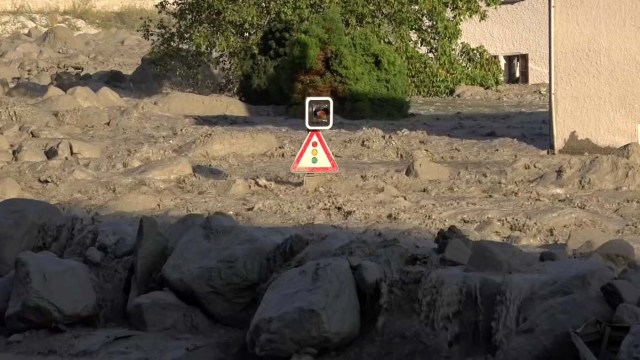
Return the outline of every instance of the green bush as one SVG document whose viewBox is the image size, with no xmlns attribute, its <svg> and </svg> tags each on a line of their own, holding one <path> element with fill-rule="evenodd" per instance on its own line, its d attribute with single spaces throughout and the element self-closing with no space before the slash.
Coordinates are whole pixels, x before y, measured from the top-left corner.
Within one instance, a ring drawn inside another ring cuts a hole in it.
<svg viewBox="0 0 640 360">
<path fill-rule="evenodd" d="M 334 100 L 336 113 L 348 118 L 375 118 L 386 119 L 407 116 L 408 107 L 409 85 L 406 63 L 394 50 L 392 46 L 380 42 L 373 32 L 367 29 L 359 29 L 347 34 L 339 9 L 333 8 L 318 15 L 294 36 L 279 36 L 290 41 L 277 41 L 273 31 L 269 31 L 257 53 L 251 54 L 242 75 L 241 91 L 245 100 L 255 103 L 289 104 L 296 109 L 301 109 L 306 96 L 331 96 Z"/>
<path fill-rule="evenodd" d="M 459 44 L 461 22 L 473 16 L 486 16 L 481 4 L 496 5 L 501 0 L 453 0 L 449 1 L 375 0 L 245 0 L 240 7 L 236 0 L 163 0 L 156 6 L 162 16 L 160 22 L 148 22 L 143 28 L 143 36 L 153 41 L 154 54 L 161 58 L 178 57 L 185 59 L 184 75 L 197 74 L 194 70 L 219 58 L 211 54 L 222 54 L 229 66 L 224 83 L 230 89 L 240 89 L 246 98 L 259 102 L 286 103 L 290 92 L 301 91 L 288 88 L 292 82 L 281 74 L 289 67 L 310 66 L 317 60 L 311 57 L 323 41 L 338 41 L 339 36 L 321 41 L 324 31 L 320 28 L 313 29 L 313 23 L 325 8 L 336 7 L 341 13 L 340 21 L 347 38 L 352 40 L 344 44 L 333 44 L 334 48 L 359 48 L 358 42 L 371 45 L 377 39 L 375 47 L 360 55 L 365 59 L 333 59 L 337 63 L 342 60 L 347 64 L 353 63 L 353 71 L 362 66 L 355 64 L 377 56 L 388 58 L 383 67 L 396 66 L 395 60 L 398 55 L 405 64 L 410 81 L 409 94 L 424 96 L 447 96 L 458 84 L 479 85 L 489 87 L 496 85 L 497 64 L 482 50 Z M 351 98 L 357 98 L 356 89 L 365 87 L 364 92 L 380 90 L 376 85 L 364 85 L 368 82 L 358 78 L 358 84 L 350 84 Z M 329 77 L 316 75 L 306 82 L 318 89 L 329 86 Z M 289 56 L 288 51 L 298 51 L 291 56 L 299 62 L 283 64 L 283 59 Z M 297 45 L 292 47 L 283 45 L 294 37 Z M 397 54 L 393 60 L 387 54 Z M 416 51 L 418 47 L 424 49 L 423 53 Z M 398 68 L 389 72 L 401 72 Z M 252 72 L 256 75 L 247 77 Z"/>
</svg>

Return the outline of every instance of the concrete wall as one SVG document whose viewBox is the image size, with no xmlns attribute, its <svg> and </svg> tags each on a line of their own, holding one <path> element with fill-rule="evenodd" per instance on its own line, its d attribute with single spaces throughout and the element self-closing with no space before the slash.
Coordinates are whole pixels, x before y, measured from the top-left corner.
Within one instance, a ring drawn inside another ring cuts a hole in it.
<svg viewBox="0 0 640 360">
<path fill-rule="evenodd" d="M 548 0 L 525 0 L 514 4 L 501 5 L 496 8 L 488 8 L 488 18 L 482 22 L 477 19 L 467 20 L 462 26 L 462 40 L 474 46 L 482 45 L 494 55 L 501 55 L 517 53 L 529 53 L 529 83 L 548 83 Z"/>
<path fill-rule="evenodd" d="M 640 0 L 555 0 L 554 45 L 555 93 L 554 102 L 556 129 L 556 150 L 581 151 L 581 147 L 588 151 L 589 139 L 596 145 L 604 147 L 617 147 L 633 142 L 638 142 L 638 125 L 640 121 L 640 85 L 638 78 L 640 71 L 640 44 L 638 40 L 640 25 Z M 574 131 L 577 138 L 567 142 Z"/>
<path fill-rule="evenodd" d="M 126 7 L 132 7 L 151 8 L 160 0 L 0 0 L 0 11 L 23 10 L 31 10 L 35 11 L 42 10 L 61 10 L 69 8 L 73 6 L 89 6 L 96 9 L 103 10 L 117 10 Z"/>
</svg>

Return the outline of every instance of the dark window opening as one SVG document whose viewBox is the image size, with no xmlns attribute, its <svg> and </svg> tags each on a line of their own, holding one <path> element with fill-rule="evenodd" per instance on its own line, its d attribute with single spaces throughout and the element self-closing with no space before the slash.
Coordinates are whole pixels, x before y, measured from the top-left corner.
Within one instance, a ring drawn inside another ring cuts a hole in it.
<svg viewBox="0 0 640 360">
<path fill-rule="evenodd" d="M 529 77 L 528 54 L 516 54 L 512 55 L 504 56 L 505 63 L 504 68 L 505 82 L 509 84 L 529 84 Z"/>
</svg>

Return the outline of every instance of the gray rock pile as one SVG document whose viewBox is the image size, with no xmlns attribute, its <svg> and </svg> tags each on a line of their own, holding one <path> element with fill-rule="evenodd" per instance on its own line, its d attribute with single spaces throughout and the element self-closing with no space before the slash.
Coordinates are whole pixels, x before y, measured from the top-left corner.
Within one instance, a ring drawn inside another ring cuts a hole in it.
<svg viewBox="0 0 640 360">
<path fill-rule="evenodd" d="M 489 355 L 496 359 L 574 358 L 577 354 L 568 332 L 593 319 L 632 327 L 620 354 L 635 354 L 634 334 L 640 324 L 640 272 L 633 247 L 621 239 L 612 239 L 579 254 L 568 257 L 540 255 L 503 242 L 484 240 L 480 234 L 453 226 L 439 232 L 434 242 L 417 243 L 397 238 L 375 238 L 365 231 L 361 234 L 313 227 L 289 231 L 244 227 L 228 216 L 191 214 L 170 223 L 146 216 L 101 215 L 88 218 L 65 214 L 53 205 L 34 200 L 12 199 L 0 202 L 0 272 L 0 309 L 6 334 L 21 334 L 36 329 L 67 328 L 90 325 L 100 327 L 126 323 L 132 330 L 155 333 L 166 332 L 213 337 L 219 328 L 245 332 L 244 341 L 233 346 L 246 349 L 248 358 L 312 359 L 331 353 L 346 359 L 358 352 L 354 342 L 370 346 L 368 358 L 383 359 L 385 353 L 400 354 L 421 348 L 417 339 L 427 339 L 432 358 L 473 359 Z"/>
</svg>

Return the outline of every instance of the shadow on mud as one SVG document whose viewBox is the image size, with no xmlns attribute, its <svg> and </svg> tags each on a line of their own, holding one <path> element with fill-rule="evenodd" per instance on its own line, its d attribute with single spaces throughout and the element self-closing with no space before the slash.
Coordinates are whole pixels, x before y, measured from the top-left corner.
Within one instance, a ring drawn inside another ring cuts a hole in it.
<svg viewBox="0 0 640 360">
<path fill-rule="evenodd" d="M 535 147 L 542 150 L 548 150 L 550 145 L 549 128 L 549 116 L 547 111 L 522 111 L 487 113 L 462 111 L 452 114 L 432 113 L 413 113 L 407 119 L 386 121 L 382 120 L 348 120 L 335 116 L 333 130 L 357 131 L 366 128 L 377 128 L 388 134 L 406 130 L 411 131 L 424 131 L 429 135 L 447 137 L 464 140 L 490 141 L 500 138 L 509 138 Z M 197 124 L 204 126 L 220 126 L 245 127 L 268 126 L 279 128 L 286 128 L 297 131 L 306 131 L 304 119 L 293 119 L 280 114 L 280 117 L 267 116 L 257 108 L 251 117 L 229 116 L 194 116 Z"/>
</svg>

